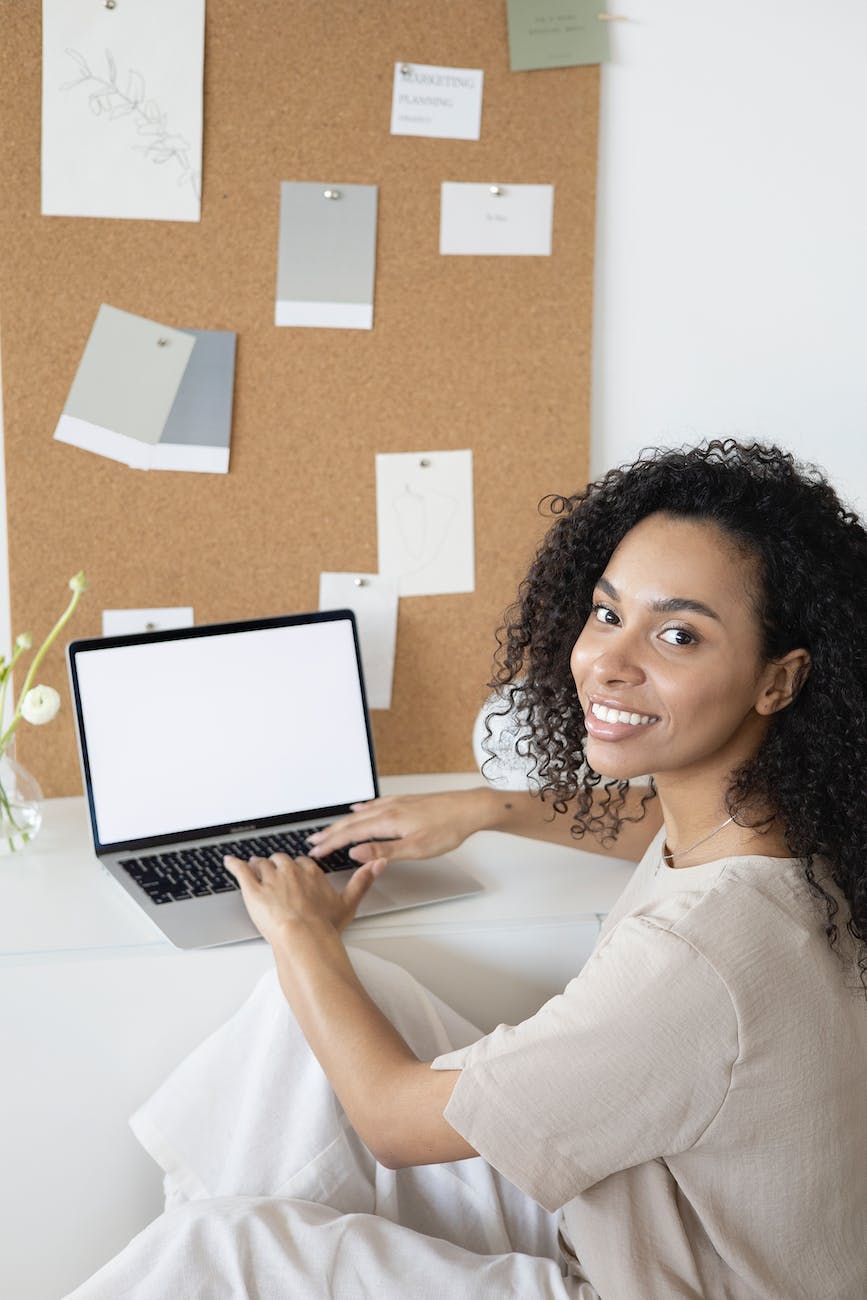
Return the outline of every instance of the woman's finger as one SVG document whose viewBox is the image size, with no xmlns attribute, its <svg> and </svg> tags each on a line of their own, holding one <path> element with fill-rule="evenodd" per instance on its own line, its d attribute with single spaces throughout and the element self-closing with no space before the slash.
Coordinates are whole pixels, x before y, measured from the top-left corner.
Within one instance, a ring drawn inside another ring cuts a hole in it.
<svg viewBox="0 0 867 1300">
<path fill-rule="evenodd" d="M 378 876 L 382 873 L 386 866 L 386 861 L 382 858 L 378 858 L 357 869 L 341 893 L 341 897 L 348 914 L 346 918 L 347 922 L 352 919 L 360 903 Z"/>
<path fill-rule="evenodd" d="M 242 886 L 246 883 L 260 883 L 260 876 L 250 862 L 232 855 L 224 855 L 223 864 L 226 868 L 238 881 Z"/>
<path fill-rule="evenodd" d="M 392 860 L 396 858 L 407 856 L 407 850 L 412 844 L 412 837 L 381 841 L 370 840 L 353 846 L 348 852 L 348 856 L 354 861 L 360 863 L 366 863 L 376 860 Z"/>
</svg>

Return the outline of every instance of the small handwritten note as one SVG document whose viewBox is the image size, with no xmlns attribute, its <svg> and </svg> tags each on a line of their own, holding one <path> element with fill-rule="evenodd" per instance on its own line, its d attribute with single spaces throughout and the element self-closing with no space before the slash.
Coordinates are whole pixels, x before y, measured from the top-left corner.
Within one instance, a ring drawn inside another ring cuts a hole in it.
<svg viewBox="0 0 867 1300">
<path fill-rule="evenodd" d="M 517 71 L 603 63 L 609 59 L 608 23 L 599 17 L 602 6 L 599 0 L 507 0 L 510 64 L 512 71 Z"/>
<path fill-rule="evenodd" d="M 446 181 L 441 188 L 440 253 L 448 255 L 525 255 L 550 256 L 552 247 L 553 185 L 455 183 Z"/>
<path fill-rule="evenodd" d="M 483 75 L 482 70 L 404 63 L 395 63 L 391 123 L 391 134 L 443 138 L 478 140 L 480 136 Z"/>
</svg>

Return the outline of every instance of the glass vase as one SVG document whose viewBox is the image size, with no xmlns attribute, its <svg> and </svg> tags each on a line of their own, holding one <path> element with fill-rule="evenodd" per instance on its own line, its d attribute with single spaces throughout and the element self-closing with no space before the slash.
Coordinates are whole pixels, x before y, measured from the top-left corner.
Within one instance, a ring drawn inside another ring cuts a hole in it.
<svg viewBox="0 0 867 1300">
<path fill-rule="evenodd" d="M 41 826 L 43 793 L 37 781 L 14 757 L 8 749 L 0 755 L 0 856 L 21 852 L 37 835 Z"/>
</svg>

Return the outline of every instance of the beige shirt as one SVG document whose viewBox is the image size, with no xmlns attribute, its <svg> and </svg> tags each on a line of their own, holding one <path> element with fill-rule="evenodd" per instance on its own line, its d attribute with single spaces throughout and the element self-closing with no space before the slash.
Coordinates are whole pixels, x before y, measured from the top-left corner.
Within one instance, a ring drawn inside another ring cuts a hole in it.
<svg viewBox="0 0 867 1300">
<path fill-rule="evenodd" d="M 661 859 L 665 830 L 656 837 L 608 918 L 590 960 L 565 990 L 518 1027 L 501 1026 L 476 1044 L 438 1057 L 432 1067 L 463 1069 L 444 1116 L 493 1166 L 548 1210 L 562 1209 L 562 1227 L 586 1277 L 605 1300 L 756 1300 L 863 1300 L 867 1293 L 867 1005 L 845 928 L 846 904 L 838 915 L 842 960 L 831 952 L 823 932 L 824 910 L 808 889 L 799 860 L 761 857 L 730 858 L 683 869 L 669 869 Z"/>
</svg>

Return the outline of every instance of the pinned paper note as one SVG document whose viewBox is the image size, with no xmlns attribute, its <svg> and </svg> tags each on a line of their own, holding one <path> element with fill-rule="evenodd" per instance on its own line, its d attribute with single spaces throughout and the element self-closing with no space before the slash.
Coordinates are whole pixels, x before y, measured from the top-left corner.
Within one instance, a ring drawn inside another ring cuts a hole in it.
<svg viewBox="0 0 867 1300">
<path fill-rule="evenodd" d="M 54 437 L 60 440 L 139 468 L 149 468 L 153 446 L 159 442 L 194 346 L 194 338 L 184 332 L 103 304 L 99 310 Z"/>
<path fill-rule="evenodd" d="M 507 0 L 510 64 L 513 71 L 605 63 L 609 57 L 608 26 L 599 0 Z"/>
<path fill-rule="evenodd" d="M 103 304 L 100 308 L 54 436 L 58 440 L 140 469 L 169 469 L 208 472 L 227 472 L 234 372 L 235 334 L 227 331 L 180 330 Z"/>
<path fill-rule="evenodd" d="M 194 626 L 193 607 L 164 607 L 159 608 L 103 610 L 102 615 L 102 636 L 110 636 L 175 629 Z"/>
<path fill-rule="evenodd" d="M 147 0 L 146 4 L 122 1 L 112 4 L 90 0 L 42 0 L 42 213 L 46 215 L 198 221 L 201 214 L 202 111 L 205 0 Z"/>
<path fill-rule="evenodd" d="M 398 611 L 398 589 L 396 580 L 375 574 L 324 572 L 320 575 L 319 610 L 350 609 L 355 612 L 368 707 L 387 710 L 391 705 Z"/>
<path fill-rule="evenodd" d="M 372 329 L 377 217 L 377 186 L 336 183 L 286 182 L 281 183 L 277 288 L 275 325 L 296 326 Z"/>
<path fill-rule="evenodd" d="M 468 450 L 388 454 L 376 455 L 377 512 L 379 573 L 397 579 L 400 596 L 469 592 L 474 591 L 474 547 L 472 453 Z"/>
<path fill-rule="evenodd" d="M 395 63 L 391 123 L 391 135 L 402 135 L 474 140 L 480 139 L 483 75 L 482 70 L 444 67 L 402 62 Z"/>
<path fill-rule="evenodd" d="M 550 255 L 552 245 L 553 185 L 495 183 L 457 183 L 443 182 L 441 193 L 440 253 L 450 255 Z"/>
</svg>

